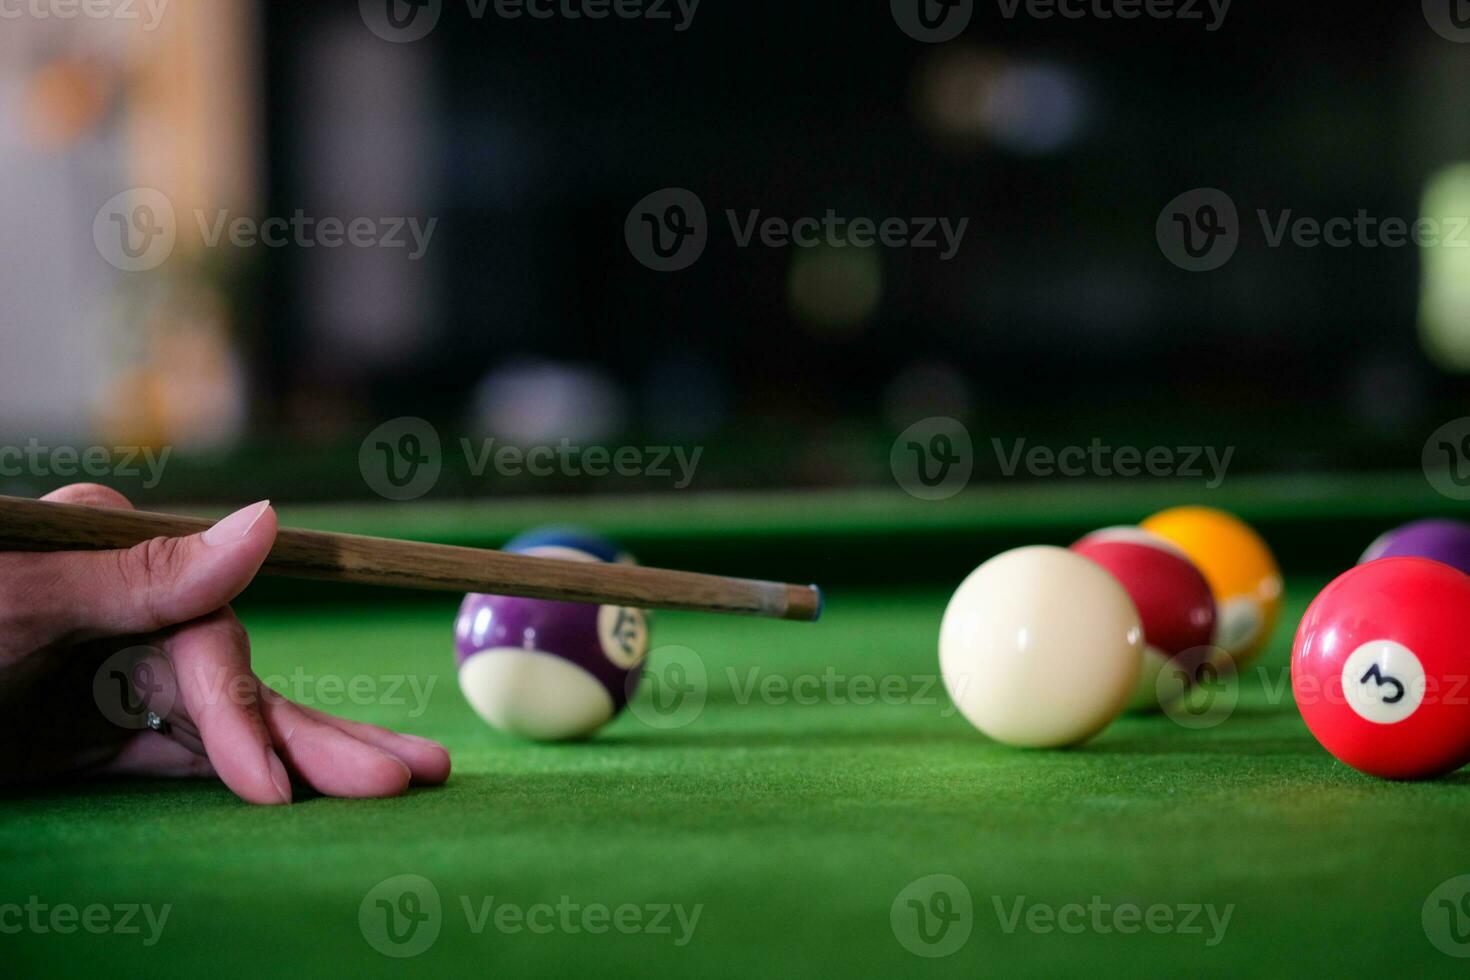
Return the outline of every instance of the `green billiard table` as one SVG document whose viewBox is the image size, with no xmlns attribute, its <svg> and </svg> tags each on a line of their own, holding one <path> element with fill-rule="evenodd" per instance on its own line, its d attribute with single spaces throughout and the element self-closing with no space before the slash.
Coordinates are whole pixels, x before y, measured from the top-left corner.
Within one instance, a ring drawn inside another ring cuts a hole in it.
<svg viewBox="0 0 1470 980">
<path fill-rule="evenodd" d="M 651 562 L 823 582 L 828 609 L 819 625 L 657 613 L 649 677 L 628 712 L 586 743 L 538 745 L 487 730 L 459 695 L 450 648 L 456 596 L 409 596 L 264 581 L 240 602 L 260 673 L 281 691 L 324 709 L 435 738 L 451 747 L 455 771 L 448 785 L 378 802 L 307 798 L 288 808 L 248 808 L 217 784 L 185 782 L 94 782 L 13 793 L 0 810 L 0 947 L 7 976 L 134 974 L 157 976 L 385 975 L 846 977 L 1284 973 L 1462 975 L 1470 939 L 1470 854 L 1470 777 L 1399 785 L 1349 771 L 1317 746 L 1292 706 L 1287 671 L 1291 631 L 1312 595 L 1383 526 L 1450 506 L 1403 477 L 1338 481 L 1265 480 L 1208 500 L 1255 520 L 1282 555 L 1288 586 L 1285 616 L 1262 663 L 1195 716 L 1126 716 L 1083 748 L 1021 752 L 989 742 L 955 713 L 935 675 L 938 621 L 958 576 L 995 550 L 1025 540 L 1065 543 L 1089 527 L 1138 519 L 1183 495 L 1114 487 L 975 491 L 945 507 L 874 493 L 282 511 L 285 523 L 491 545 L 546 518 L 582 521 L 618 535 Z"/>
</svg>

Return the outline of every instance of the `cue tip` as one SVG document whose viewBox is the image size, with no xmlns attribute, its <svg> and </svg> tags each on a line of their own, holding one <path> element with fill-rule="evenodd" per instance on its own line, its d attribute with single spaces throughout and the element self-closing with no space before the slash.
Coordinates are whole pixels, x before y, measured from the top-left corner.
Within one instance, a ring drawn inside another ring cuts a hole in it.
<svg viewBox="0 0 1470 980">
<path fill-rule="evenodd" d="M 820 618 L 824 607 L 824 598 L 821 588 L 814 584 L 803 586 L 789 584 L 780 587 L 785 594 L 781 604 L 774 607 L 774 614 L 784 619 L 796 621 L 815 622 Z"/>
</svg>

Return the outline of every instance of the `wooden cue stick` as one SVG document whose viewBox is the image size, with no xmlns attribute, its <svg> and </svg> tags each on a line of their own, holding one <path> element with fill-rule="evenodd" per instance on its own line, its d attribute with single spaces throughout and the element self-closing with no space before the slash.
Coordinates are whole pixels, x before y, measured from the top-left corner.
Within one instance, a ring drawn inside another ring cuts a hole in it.
<svg viewBox="0 0 1470 980">
<path fill-rule="evenodd" d="M 449 592 L 476 592 L 578 602 L 616 604 L 650 608 L 750 615 L 815 622 L 823 607 L 819 588 L 621 564 L 580 562 L 421 542 L 281 528 L 261 572 L 268 575 Z M 209 520 L 152 513 L 101 508 L 0 496 L 0 551 L 120 550 L 157 537 L 178 537 L 200 533 L 214 524 Z"/>
</svg>

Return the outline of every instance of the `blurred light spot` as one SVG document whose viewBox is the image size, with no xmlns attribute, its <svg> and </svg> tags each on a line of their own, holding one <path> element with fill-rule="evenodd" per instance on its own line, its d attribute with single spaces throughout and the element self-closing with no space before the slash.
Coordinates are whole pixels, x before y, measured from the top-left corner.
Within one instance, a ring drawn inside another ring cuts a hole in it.
<svg viewBox="0 0 1470 980">
<path fill-rule="evenodd" d="M 970 386 L 961 372 L 951 365 L 936 360 L 919 360 L 911 363 L 890 380 L 884 390 L 882 402 L 885 420 L 893 430 L 900 430 L 923 418 L 942 416 L 963 420 L 973 416 L 974 405 Z"/>
<path fill-rule="evenodd" d="M 819 245 L 814 247 L 794 249 L 789 279 L 789 295 L 793 315 L 820 334 L 853 334 L 875 311 L 882 294 L 882 268 L 876 247 Z"/>
<path fill-rule="evenodd" d="M 236 443 L 246 430 L 248 397 L 245 371 L 230 337 L 229 313 L 225 299 L 207 286 L 191 285 L 156 290 L 127 312 L 139 330 L 114 358 L 115 371 L 93 401 L 98 429 L 103 435 L 120 442 L 198 450 L 225 449 Z"/>
<path fill-rule="evenodd" d="M 39 67 L 26 82 L 24 99 L 25 129 L 35 147 L 50 150 L 61 149 L 73 143 L 94 128 L 108 110 L 115 93 L 115 80 L 97 64 L 69 58 L 60 58 Z"/>
<path fill-rule="evenodd" d="M 1073 69 L 1047 62 L 1020 60 L 974 48 L 950 46 L 935 52 L 919 71 L 916 89 L 917 113 L 924 124 L 941 137 L 957 143 L 987 141 L 1017 154 L 1034 155 L 1056 152 L 1074 143 L 1083 131 L 1089 103 L 1081 80 Z"/>
<path fill-rule="evenodd" d="M 1421 204 L 1421 216 L 1437 223 L 1442 242 L 1420 248 L 1421 266 L 1420 332 L 1422 343 L 1430 359 L 1445 370 L 1470 371 L 1470 245 L 1470 230 L 1464 225 L 1470 214 L 1470 163 L 1459 163 L 1441 170 L 1429 179 Z"/>
<path fill-rule="evenodd" d="M 597 366 L 547 361 L 523 361 L 506 365 L 489 372 L 476 388 L 473 398 L 473 422 L 484 432 L 521 446 L 554 444 L 563 439 L 576 443 L 589 442 L 614 434 L 624 426 L 625 399 L 613 377 Z"/>
</svg>

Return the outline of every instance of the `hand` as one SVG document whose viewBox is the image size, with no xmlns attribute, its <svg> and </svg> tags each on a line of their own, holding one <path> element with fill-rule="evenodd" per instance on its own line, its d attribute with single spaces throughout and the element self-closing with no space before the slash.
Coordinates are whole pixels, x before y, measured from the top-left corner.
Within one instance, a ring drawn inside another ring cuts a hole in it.
<svg viewBox="0 0 1470 980">
<path fill-rule="evenodd" d="M 257 804 L 291 803 L 293 778 L 328 796 L 391 797 L 413 784 L 438 784 L 447 780 L 451 763 L 445 748 L 431 741 L 333 717 L 288 700 L 264 685 L 251 668 L 248 636 L 228 605 L 256 575 L 275 539 L 278 520 L 266 501 L 230 515 L 200 536 L 151 540 L 124 552 L 0 553 L 0 785 L 93 772 L 133 775 L 217 777 L 242 799 Z M 120 650 L 153 647 L 140 673 L 154 678 L 145 688 L 117 686 L 115 705 L 99 698 L 107 683 L 93 690 L 99 668 Z M 43 498 L 68 503 L 131 509 L 127 498 L 96 485 L 74 485 Z M 138 698 L 163 718 L 160 730 L 125 728 L 113 722 L 127 697 Z"/>
</svg>

